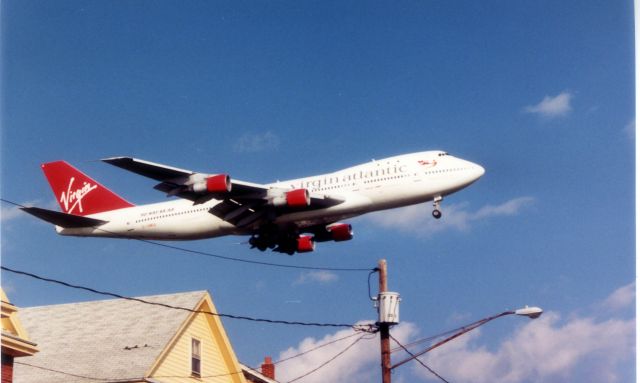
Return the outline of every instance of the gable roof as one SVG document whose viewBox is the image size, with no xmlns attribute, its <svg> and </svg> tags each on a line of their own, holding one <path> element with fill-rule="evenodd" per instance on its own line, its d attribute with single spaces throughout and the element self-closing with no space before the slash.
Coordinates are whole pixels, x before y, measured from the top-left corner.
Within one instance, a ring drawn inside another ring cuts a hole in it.
<svg viewBox="0 0 640 383">
<path fill-rule="evenodd" d="M 30 356 L 38 352 L 37 344 L 29 340 L 29 336 L 22 325 L 17 313 L 18 309 L 10 302 L 3 289 L 0 288 L 2 327 L 1 335 L 2 341 L 2 353 L 16 357 Z"/>
<path fill-rule="evenodd" d="M 279 383 L 279 382 L 269 377 L 264 375 L 262 372 L 241 363 L 240 363 L 244 376 L 248 382 L 265 383 Z"/>
<path fill-rule="evenodd" d="M 182 325 L 192 313 L 123 299 L 86 302 L 26 308 L 20 310 L 22 323 L 32 338 L 38 340 L 40 352 L 34 356 L 17 362 L 14 367 L 14 381 L 35 383 L 78 382 L 96 381 L 95 378 L 113 381 L 140 381 Z M 208 294 L 205 290 L 185 293 L 138 297 L 142 300 L 195 309 Z M 76 375 L 72 376 L 27 366 L 21 363 L 44 367 Z"/>
</svg>

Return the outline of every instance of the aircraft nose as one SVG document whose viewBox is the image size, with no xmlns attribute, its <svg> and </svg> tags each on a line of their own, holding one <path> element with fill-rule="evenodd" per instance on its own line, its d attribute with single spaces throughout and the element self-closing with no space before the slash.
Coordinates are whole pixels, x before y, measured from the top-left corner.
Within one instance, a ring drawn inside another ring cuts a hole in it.
<svg viewBox="0 0 640 383">
<path fill-rule="evenodd" d="M 469 161 L 466 161 L 467 165 L 467 168 L 469 168 L 469 173 L 468 173 L 471 180 L 472 183 L 482 177 L 485 173 L 485 169 L 480 165 Z"/>
<path fill-rule="evenodd" d="M 477 164 L 474 164 L 474 170 L 476 174 L 476 179 L 478 179 L 484 175 L 485 173 L 485 169 L 481 166 Z"/>
</svg>

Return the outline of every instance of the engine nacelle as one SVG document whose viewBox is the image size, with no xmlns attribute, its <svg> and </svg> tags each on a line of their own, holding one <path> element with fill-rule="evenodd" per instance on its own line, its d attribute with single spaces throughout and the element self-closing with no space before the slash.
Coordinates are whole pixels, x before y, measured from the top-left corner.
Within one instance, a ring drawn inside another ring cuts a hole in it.
<svg viewBox="0 0 640 383">
<path fill-rule="evenodd" d="M 314 237 L 315 242 L 337 241 L 336 242 L 351 240 L 353 238 L 352 225 L 345 223 L 335 223 L 330 225 L 323 228 L 319 228 L 313 231 Z"/>
<path fill-rule="evenodd" d="M 279 207 L 285 206 L 292 207 L 305 207 L 309 206 L 311 201 L 309 191 L 306 189 L 297 189 L 290 191 L 286 192 L 282 195 L 273 198 L 272 203 L 274 206 Z"/>
<path fill-rule="evenodd" d="M 327 227 L 327 230 L 330 234 L 332 240 L 337 242 L 351 240 L 353 236 L 352 226 L 350 224 L 342 223 L 338 223 Z"/>
<path fill-rule="evenodd" d="M 300 253 L 310 252 L 314 251 L 315 247 L 315 243 L 312 236 L 304 235 L 302 235 L 297 238 L 297 247 L 296 251 Z"/>
<path fill-rule="evenodd" d="M 201 181 L 195 183 L 191 186 L 191 190 L 197 193 L 227 193 L 231 191 L 232 184 L 229 175 L 223 174 L 211 176 Z"/>
</svg>

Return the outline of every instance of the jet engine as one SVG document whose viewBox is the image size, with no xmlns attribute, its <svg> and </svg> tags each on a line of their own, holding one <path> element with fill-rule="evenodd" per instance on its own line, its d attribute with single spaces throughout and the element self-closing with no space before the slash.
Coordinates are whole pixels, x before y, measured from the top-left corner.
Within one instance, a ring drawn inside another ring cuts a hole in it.
<svg viewBox="0 0 640 383">
<path fill-rule="evenodd" d="M 229 175 L 223 174 L 211 176 L 203 180 L 197 182 L 190 186 L 193 192 L 200 193 L 227 193 L 231 191 L 232 184 Z"/>
<path fill-rule="evenodd" d="M 311 231 L 314 235 L 314 241 L 319 242 L 333 241 L 338 242 L 350 240 L 353 238 L 352 225 L 345 223 L 335 223 L 325 227 L 321 226 L 317 227 Z"/>
<path fill-rule="evenodd" d="M 305 207 L 309 206 L 311 201 L 309 191 L 306 189 L 296 189 L 291 191 L 285 192 L 281 195 L 277 196 L 272 199 L 272 204 L 277 207 L 281 207 L 285 206 L 292 207 Z"/>
<path fill-rule="evenodd" d="M 337 242 L 351 240 L 353 237 L 352 227 L 350 224 L 342 223 L 338 223 L 327 227 L 327 230 L 330 234 L 332 240 Z"/>
<path fill-rule="evenodd" d="M 312 236 L 302 235 L 297 238 L 297 247 L 296 251 L 299 253 L 311 252 L 314 251 L 315 247 L 315 243 Z"/>
<path fill-rule="evenodd" d="M 276 247 L 275 246 L 274 251 L 284 253 L 291 255 L 295 253 L 305 253 L 314 251 L 315 247 L 315 242 L 313 237 L 308 235 L 301 235 L 297 236 L 294 236 L 284 239 L 279 240 Z"/>
</svg>

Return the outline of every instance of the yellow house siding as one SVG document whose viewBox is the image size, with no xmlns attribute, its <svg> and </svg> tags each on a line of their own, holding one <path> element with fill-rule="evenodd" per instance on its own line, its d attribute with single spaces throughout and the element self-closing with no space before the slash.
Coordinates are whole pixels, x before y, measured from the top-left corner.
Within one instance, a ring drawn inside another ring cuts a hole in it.
<svg viewBox="0 0 640 383">
<path fill-rule="evenodd" d="M 244 377 L 219 319 L 206 314 L 192 314 L 173 340 L 167 347 L 148 376 L 157 381 L 169 383 L 205 382 L 226 383 L 246 383 Z M 201 342 L 201 374 L 199 378 L 191 375 L 191 347 L 193 337 Z M 205 299 L 199 306 L 198 310 L 216 312 L 209 300 Z"/>
<path fill-rule="evenodd" d="M 31 356 L 39 351 L 36 344 L 30 341 L 27 332 L 23 327 L 18 317 L 17 309 L 14 305 L 10 303 L 3 289 L 0 287 L 0 304 L 2 333 L 1 337 L 2 349 L 2 353 L 18 357 L 27 356 Z"/>
</svg>

